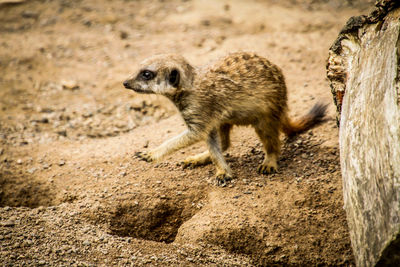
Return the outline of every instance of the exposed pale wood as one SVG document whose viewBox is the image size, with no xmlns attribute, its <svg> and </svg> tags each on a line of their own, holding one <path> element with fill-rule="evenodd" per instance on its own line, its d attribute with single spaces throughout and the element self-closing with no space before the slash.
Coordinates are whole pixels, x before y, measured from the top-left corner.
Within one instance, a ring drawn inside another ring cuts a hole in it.
<svg viewBox="0 0 400 267">
<path fill-rule="evenodd" d="M 399 1 L 377 1 L 377 8 L 368 16 L 353 17 L 348 22 L 331 48 L 327 67 L 335 102 L 338 108 L 338 121 L 340 125 L 340 141 L 341 163 L 345 207 L 353 249 L 358 266 L 366 266 L 400 264 L 399 236 L 400 230 L 400 90 L 399 74 L 400 42 L 400 12 Z"/>
</svg>

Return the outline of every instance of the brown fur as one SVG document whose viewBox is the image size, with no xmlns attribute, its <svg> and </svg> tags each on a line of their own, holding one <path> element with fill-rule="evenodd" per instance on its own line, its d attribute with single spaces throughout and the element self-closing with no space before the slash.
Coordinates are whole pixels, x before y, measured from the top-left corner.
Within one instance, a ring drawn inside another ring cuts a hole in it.
<svg viewBox="0 0 400 267">
<path fill-rule="evenodd" d="M 300 120 L 293 122 L 287 117 L 287 91 L 283 74 L 279 68 L 264 58 L 250 53 L 233 53 L 205 69 L 197 70 L 190 66 L 183 57 L 176 55 L 160 55 L 145 60 L 131 78 L 124 82 L 125 87 L 141 93 L 154 93 L 166 96 L 177 106 L 188 128 L 184 133 L 164 143 L 152 151 L 136 154 L 141 158 L 147 161 L 155 161 L 170 153 L 204 139 L 208 147 L 208 151 L 192 157 L 187 158 L 184 162 L 184 166 L 195 166 L 212 162 L 216 165 L 218 182 L 223 184 L 233 176 L 222 154 L 230 145 L 230 132 L 233 125 L 252 125 L 263 144 L 266 155 L 263 163 L 259 166 L 258 171 L 265 174 L 277 171 L 277 162 L 280 152 L 279 132 L 282 131 L 289 136 L 305 131 L 324 118 L 326 105 L 317 104 Z M 146 70 L 152 72 L 151 79 L 143 78 Z"/>
</svg>

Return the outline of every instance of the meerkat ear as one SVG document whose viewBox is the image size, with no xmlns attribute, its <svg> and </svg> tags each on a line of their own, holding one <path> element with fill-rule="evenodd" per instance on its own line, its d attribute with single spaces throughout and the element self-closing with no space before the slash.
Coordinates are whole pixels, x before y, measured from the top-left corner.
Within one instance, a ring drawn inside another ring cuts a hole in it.
<svg viewBox="0 0 400 267">
<path fill-rule="evenodd" d="M 168 79 L 170 84 L 174 87 L 178 87 L 180 80 L 180 74 L 178 70 L 177 69 L 173 69 L 170 73 L 169 75 L 169 79 Z"/>
</svg>

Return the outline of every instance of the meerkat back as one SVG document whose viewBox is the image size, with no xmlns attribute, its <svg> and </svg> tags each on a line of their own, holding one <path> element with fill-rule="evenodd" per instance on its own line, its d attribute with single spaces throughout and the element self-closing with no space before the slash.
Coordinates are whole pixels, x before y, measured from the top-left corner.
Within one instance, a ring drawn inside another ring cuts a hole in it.
<svg viewBox="0 0 400 267">
<path fill-rule="evenodd" d="M 233 124 L 242 125 L 253 124 L 262 117 L 271 116 L 279 121 L 282 114 L 287 110 L 287 95 L 284 77 L 280 69 L 266 59 L 255 54 L 240 52 L 233 53 L 220 60 L 204 71 L 196 81 L 194 87 L 199 91 L 199 95 L 204 97 L 203 106 L 205 109 L 212 110 L 226 116 L 226 120 Z"/>
</svg>

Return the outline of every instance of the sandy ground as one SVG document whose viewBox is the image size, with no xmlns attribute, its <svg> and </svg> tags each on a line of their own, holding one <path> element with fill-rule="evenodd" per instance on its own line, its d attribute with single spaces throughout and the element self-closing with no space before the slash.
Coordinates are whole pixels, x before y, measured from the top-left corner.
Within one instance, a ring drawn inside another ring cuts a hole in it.
<svg viewBox="0 0 400 267">
<path fill-rule="evenodd" d="M 343 205 L 335 112 L 325 74 L 327 51 L 349 16 L 365 13 L 370 1 L 238 1 L 102 1 L 61 1 L 28 1 L 18 4 L 0 4 L 0 266 L 42 265 L 104 266 L 121 265 L 177 266 L 326 265 L 354 265 Z M 262 146 L 251 128 L 235 128 L 227 158 L 236 176 L 229 186 L 222 188 L 214 184 L 214 167 L 209 165 L 192 169 L 182 169 L 180 162 L 187 156 L 205 150 L 203 143 L 175 153 L 158 164 L 151 164 L 134 159 L 134 153 L 152 148 L 184 129 L 183 123 L 172 104 L 160 97 L 138 95 L 123 88 L 122 82 L 142 59 L 157 53 L 180 53 L 195 65 L 207 64 L 233 51 L 251 51 L 266 57 L 282 68 L 288 85 L 291 117 L 300 117 L 317 101 L 329 103 L 328 118 L 325 123 L 289 142 L 284 139 L 278 173 L 266 176 L 257 174 L 256 168 L 263 158 Z"/>
</svg>

